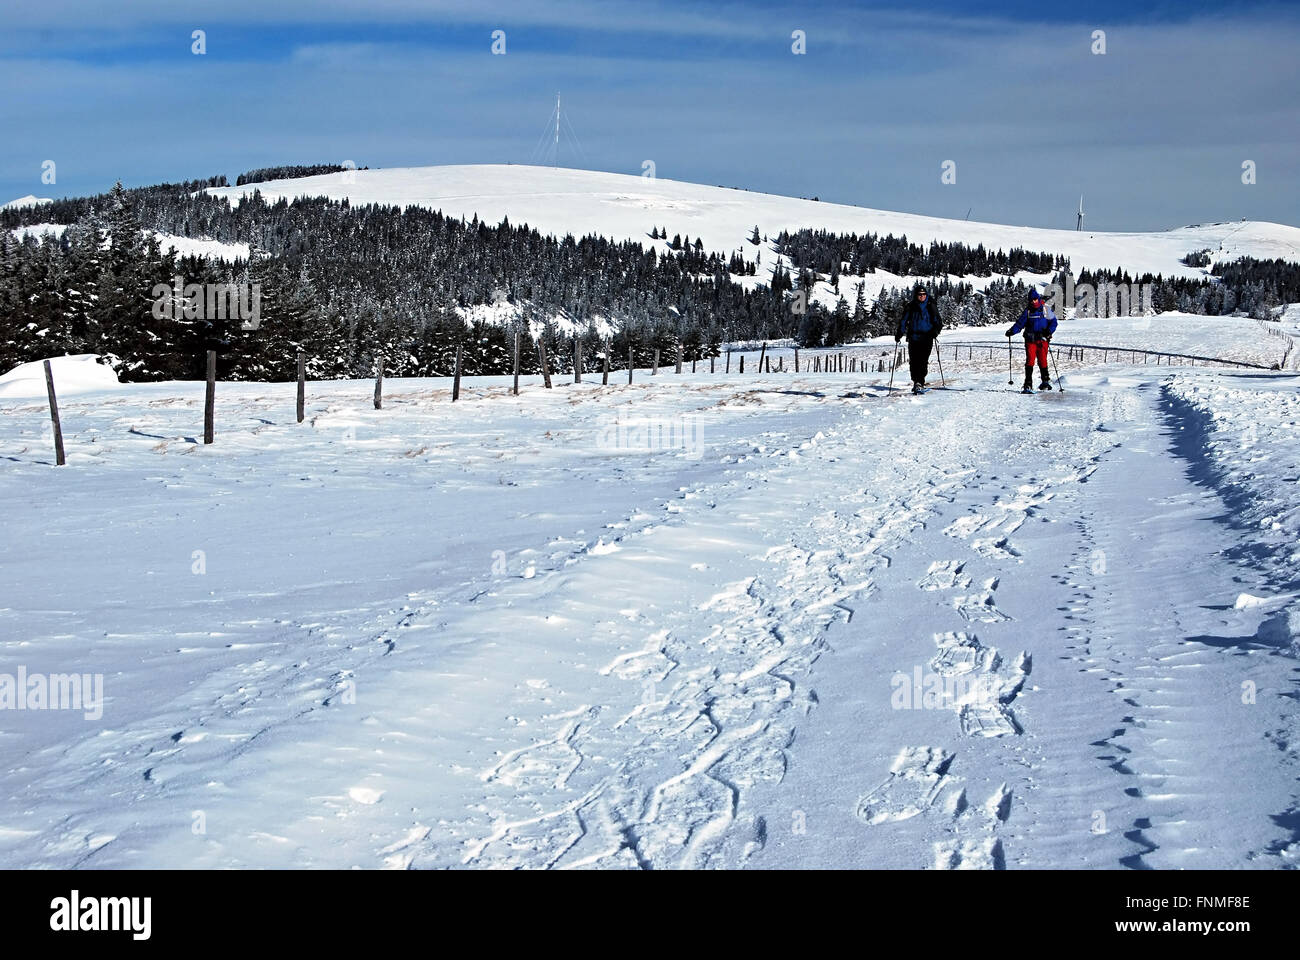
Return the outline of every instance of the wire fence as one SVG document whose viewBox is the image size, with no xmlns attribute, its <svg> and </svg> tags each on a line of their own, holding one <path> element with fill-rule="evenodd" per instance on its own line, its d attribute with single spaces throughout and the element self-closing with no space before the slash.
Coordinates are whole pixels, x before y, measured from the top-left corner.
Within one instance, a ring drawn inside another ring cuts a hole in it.
<svg viewBox="0 0 1300 960">
<path fill-rule="evenodd" d="M 891 372 L 909 365 L 909 348 L 905 341 L 897 348 L 881 345 L 847 347 L 842 349 L 823 348 L 782 350 L 774 356 L 761 349 L 728 351 L 727 371 L 734 371 L 736 358 L 744 358 L 739 372 L 762 373 L 834 373 Z M 1218 366 L 1265 370 L 1277 369 L 1278 365 L 1234 358 L 1224 358 L 1110 345 L 1059 342 L 1054 340 L 1050 347 L 1060 362 L 1072 362 L 1084 365 L 1092 364 Z M 973 362 L 990 365 L 1023 362 L 1024 354 L 1018 342 L 1009 348 L 1006 339 L 999 341 L 940 341 L 937 352 L 940 358 L 956 364 Z"/>
<path fill-rule="evenodd" d="M 1059 359 L 1077 361 L 1081 363 L 1125 363 L 1130 364 L 1226 366 L 1270 370 L 1272 365 L 1242 360 L 1115 346 L 1059 342 L 1055 340 L 1050 344 Z M 988 359 L 995 359 L 1007 350 L 1006 343 L 976 341 L 968 342 L 940 343 L 940 350 L 946 354 L 951 349 L 954 360 L 984 358 L 986 351 Z"/>
</svg>

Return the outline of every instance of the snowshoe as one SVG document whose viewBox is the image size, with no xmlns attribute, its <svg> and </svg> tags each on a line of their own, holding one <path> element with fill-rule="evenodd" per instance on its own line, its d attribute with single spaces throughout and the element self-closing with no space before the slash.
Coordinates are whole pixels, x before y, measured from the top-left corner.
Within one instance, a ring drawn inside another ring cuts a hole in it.
<svg viewBox="0 0 1300 960">
<path fill-rule="evenodd" d="M 1030 395 L 1034 395 L 1035 391 L 1033 389 L 1031 385 L 1025 385 L 1020 392 L 1023 394 Z"/>
<path fill-rule="evenodd" d="M 1044 380 L 1039 384 L 1038 391 L 1049 391 L 1053 388 L 1049 380 Z"/>
</svg>

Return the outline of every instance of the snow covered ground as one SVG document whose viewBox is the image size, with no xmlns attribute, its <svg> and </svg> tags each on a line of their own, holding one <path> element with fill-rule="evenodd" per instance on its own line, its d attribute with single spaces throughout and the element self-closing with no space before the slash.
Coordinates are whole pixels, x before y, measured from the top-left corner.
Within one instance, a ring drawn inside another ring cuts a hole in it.
<svg viewBox="0 0 1300 960">
<path fill-rule="evenodd" d="M 530 379 L 517 399 L 500 379 L 470 380 L 453 406 L 446 381 L 388 381 L 384 410 L 372 410 L 370 382 L 310 384 L 306 423 L 295 423 L 292 384 L 221 384 L 215 445 L 203 447 L 201 384 L 128 385 L 68 398 L 62 407 L 69 466 L 53 469 L 44 398 L 0 398 L 0 495 L 11 505 L 0 555 L 0 866 L 627 867 L 1294 867 L 1300 851 L 1293 602 L 1300 410 L 1294 374 L 1113 365 L 1069 370 L 1064 393 L 1026 397 L 1007 391 L 1004 371 L 954 363 L 952 390 L 887 397 L 884 374 L 640 374 L 546 390 Z M 71 709 L 12 709 L 18 673 L 102 676 L 102 700 Z M 1227 347 L 1261 327 L 1241 320 L 1208 346 Z"/>
</svg>

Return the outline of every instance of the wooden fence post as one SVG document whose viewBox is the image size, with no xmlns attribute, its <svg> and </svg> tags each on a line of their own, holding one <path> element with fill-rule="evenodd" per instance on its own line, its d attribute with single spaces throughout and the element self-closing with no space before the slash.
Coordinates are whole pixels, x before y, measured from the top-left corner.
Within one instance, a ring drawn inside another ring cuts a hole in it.
<svg viewBox="0 0 1300 960">
<path fill-rule="evenodd" d="M 376 380 L 374 394 L 374 409 L 378 410 L 382 409 L 382 392 L 384 373 L 384 366 L 383 359 L 379 358 L 376 364 Z"/>
<path fill-rule="evenodd" d="M 47 388 L 56 458 L 56 465 L 65 465 L 65 454 L 59 414 L 50 360 L 45 360 L 43 364 Z"/>
<path fill-rule="evenodd" d="M 302 423 L 304 419 L 305 397 L 305 353 L 301 349 L 297 353 L 297 391 L 296 410 L 297 422 Z"/>
<path fill-rule="evenodd" d="M 654 351 L 652 371 L 652 375 L 657 375 L 658 366 L 659 366 L 660 351 L 657 347 Z"/>
<path fill-rule="evenodd" d="M 762 374 L 764 365 L 766 346 L 766 342 L 764 341 L 761 348 L 757 371 Z"/>
<path fill-rule="evenodd" d="M 454 374 L 452 396 L 452 402 L 456 402 L 459 398 L 460 390 L 462 359 L 462 345 L 458 343 L 456 348 Z"/>
<path fill-rule="evenodd" d="M 709 359 L 710 359 L 710 374 L 715 373 L 715 357 L 711 355 Z"/>
<path fill-rule="evenodd" d="M 207 355 L 206 386 L 204 414 L 204 444 L 213 444 L 214 432 L 215 383 L 216 377 L 216 350 L 208 350 Z"/>
<path fill-rule="evenodd" d="M 731 353 L 730 348 L 726 352 L 726 361 L 724 373 L 729 374 Z"/>
<path fill-rule="evenodd" d="M 676 355 L 675 374 L 682 374 L 683 346 L 680 341 L 677 346 Z"/>
<path fill-rule="evenodd" d="M 797 346 L 794 350 L 794 371 L 796 374 L 799 373 L 799 352 Z"/>
<path fill-rule="evenodd" d="M 545 388 L 550 389 L 552 388 L 551 378 L 547 361 L 547 355 L 544 340 L 544 338 L 539 338 L 538 343 L 539 356 L 544 382 Z"/>
<path fill-rule="evenodd" d="M 582 381 L 582 347 L 581 340 L 575 336 L 574 343 L 574 383 L 579 385 Z"/>
<path fill-rule="evenodd" d="M 629 344 L 628 359 L 628 384 L 632 385 L 633 381 L 634 359 L 634 350 L 631 344 Z"/>
<path fill-rule="evenodd" d="M 602 386 L 607 386 L 608 384 L 610 369 L 609 347 L 607 346 L 603 353 Z"/>
<path fill-rule="evenodd" d="M 521 333 L 517 329 L 514 334 L 513 369 L 513 394 L 518 397 L 519 394 L 520 355 Z"/>
</svg>

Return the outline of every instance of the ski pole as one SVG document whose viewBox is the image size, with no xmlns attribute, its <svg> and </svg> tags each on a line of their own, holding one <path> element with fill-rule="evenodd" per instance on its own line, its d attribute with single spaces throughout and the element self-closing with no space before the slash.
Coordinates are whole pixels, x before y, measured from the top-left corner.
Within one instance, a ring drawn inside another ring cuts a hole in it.
<svg viewBox="0 0 1300 960">
<path fill-rule="evenodd" d="M 946 381 L 943 374 L 942 365 L 941 350 L 938 348 L 937 337 L 933 341 L 936 358 L 937 356 L 941 379 L 941 386 L 946 388 Z"/>
<path fill-rule="evenodd" d="M 1059 392 L 1064 392 L 1060 377 L 1059 370 L 1056 363 L 1055 355 L 1055 351 L 1050 349 L 1050 339 L 1048 342 L 1048 351 L 1052 359 L 1053 369 L 1056 376 L 1057 387 Z"/>
<path fill-rule="evenodd" d="M 891 367 L 891 374 L 889 384 L 888 393 L 892 394 L 892 385 L 894 378 L 894 373 L 897 368 L 901 341 L 896 341 L 896 348 L 895 353 Z"/>
<path fill-rule="evenodd" d="M 1009 372 L 1009 385 L 1014 385 L 1014 362 L 1012 345 L 1010 336 L 1007 338 L 1008 348 Z"/>
</svg>

